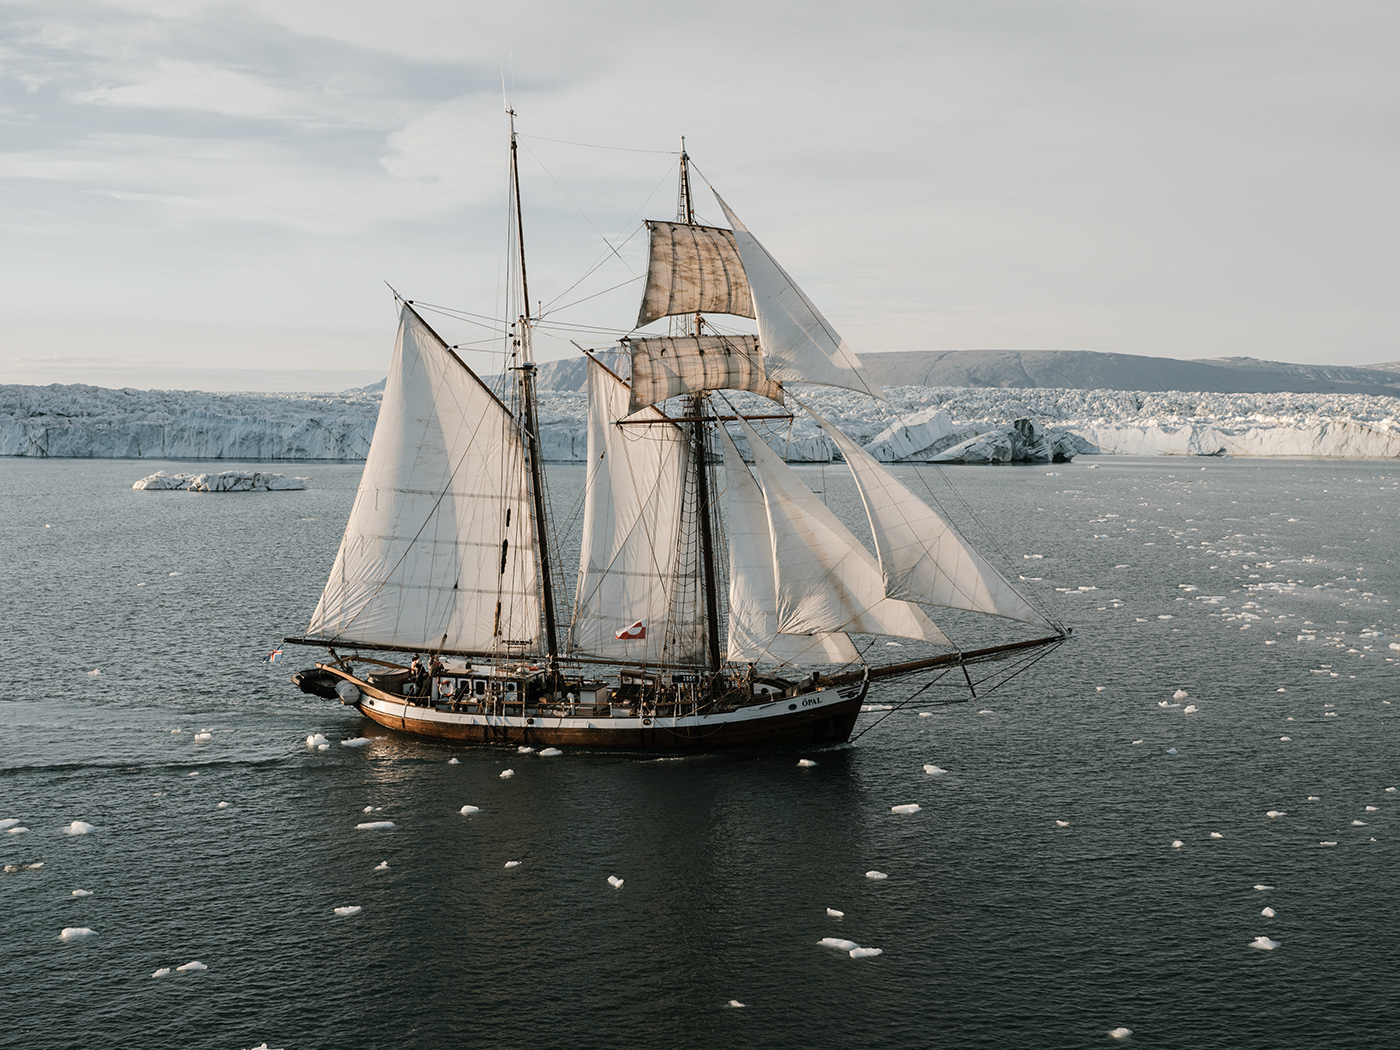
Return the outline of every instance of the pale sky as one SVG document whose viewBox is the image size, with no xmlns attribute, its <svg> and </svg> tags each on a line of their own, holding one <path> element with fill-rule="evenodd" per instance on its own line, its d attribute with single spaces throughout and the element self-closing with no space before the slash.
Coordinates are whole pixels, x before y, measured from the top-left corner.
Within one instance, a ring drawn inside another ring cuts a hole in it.
<svg viewBox="0 0 1400 1050">
<path fill-rule="evenodd" d="M 1391 0 L 923 0 L 907 3 L 748 0 L 732 3 L 426 0 L 0 0 L 0 382 L 220 389 L 341 389 L 385 374 L 396 320 L 386 280 L 410 298 L 487 315 L 500 311 L 507 145 L 501 76 L 518 112 L 532 295 L 560 306 L 631 280 L 644 269 L 640 234 L 612 253 L 644 219 L 673 217 L 679 135 L 701 170 L 858 351 L 965 348 L 1083 349 L 1184 358 L 1242 355 L 1283 361 L 1364 364 L 1400 360 L 1400 135 L 1400 5 Z M 641 287 L 635 281 L 550 319 L 625 331 L 635 318 Z M 536 345 L 542 360 L 577 353 L 557 332 Z M 477 329 L 443 321 L 449 340 L 477 339 Z M 573 282 L 601 258 L 610 261 L 576 289 Z M 704 197 L 701 217 L 720 222 L 719 208 Z"/>
</svg>

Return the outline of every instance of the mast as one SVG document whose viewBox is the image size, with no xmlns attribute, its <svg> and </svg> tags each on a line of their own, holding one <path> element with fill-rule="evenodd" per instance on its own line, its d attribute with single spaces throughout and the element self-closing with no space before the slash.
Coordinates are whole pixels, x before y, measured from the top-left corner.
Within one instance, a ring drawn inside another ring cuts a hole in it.
<svg viewBox="0 0 1400 1050">
<path fill-rule="evenodd" d="M 522 308 L 515 340 L 520 352 L 519 366 L 524 424 L 528 439 L 532 502 L 540 575 L 545 633 L 547 666 L 552 677 L 557 675 L 559 651 L 549 548 L 549 534 L 545 507 L 541 445 L 536 407 L 535 369 L 530 342 L 529 300 L 518 162 L 518 148 L 514 121 L 516 112 L 508 110 L 510 118 L 510 149 L 511 181 L 514 200 L 514 217 L 522 296 Z"/>
<path fill-rule="evenodd" d="M 721 666 L 719 619 L 716 576 L 714 558 L 705 414 L 706 398 L 703 393 L 692 396 L 691 410 L 695 452 L 697 511 L 701 555 L 702 589 L 705 602 L 707 667 L 710 672 L 717 672 Z M 688 155 L 682 135 L 678 217 L 690 226 L 695 224 L 688 170 Z M 702 315 L 698 310 L 694 316 L 694 335 L 702 334 Z"/>
</svg>

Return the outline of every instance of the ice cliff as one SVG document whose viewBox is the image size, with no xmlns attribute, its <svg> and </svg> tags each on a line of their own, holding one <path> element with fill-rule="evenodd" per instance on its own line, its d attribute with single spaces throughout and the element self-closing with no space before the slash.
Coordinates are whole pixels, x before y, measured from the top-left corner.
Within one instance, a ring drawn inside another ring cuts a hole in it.
<svg viewBox="0 0 1400 1050">
<path fill-rule="evenodd" d="M 1000 462 L 1022 457 L 1042 462 L 1056 455 L 1103 454 L 1400 457 L 1400 398 L 1358 394 L 1251 394 L 937 387 L 887 387 L 888 403 L 833 388 L 807 388 L 803 401 L 885 461 Z M 362 460 L 369 448 L 379 405 L 378 393 L 359 391 L 335 395 L 226 394 L 55 386 L 0 386 L 0 456 L 242 460 L 265 462 L 329 459 Z M 552 461 L 582 461 L 586 454 L 586 408 L 581 391 L 541 390 L 540 418 L 545 457 Z M 801 416 L 790 424 L 767 424 L 764 437 L 791 461 L 821 462 L 833 458 L 832 444 L 817 424 Z M 734 404 L 771 414 L 771 403 L 736 395 Z"/>
</svg>

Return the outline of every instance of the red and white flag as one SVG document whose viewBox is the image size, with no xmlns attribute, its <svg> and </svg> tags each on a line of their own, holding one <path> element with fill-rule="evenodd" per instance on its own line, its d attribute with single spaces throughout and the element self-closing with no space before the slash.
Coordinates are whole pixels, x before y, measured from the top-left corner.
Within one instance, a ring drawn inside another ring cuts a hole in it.
<svg viewBox="0 0 1400 1050">
<path fill-rule="evenodd" d="M 638 620 L 632 624 L 616 632 L 614 637 L 618 640 L 646 639 L 646 629 L 644 621 Z"/>
</svg>

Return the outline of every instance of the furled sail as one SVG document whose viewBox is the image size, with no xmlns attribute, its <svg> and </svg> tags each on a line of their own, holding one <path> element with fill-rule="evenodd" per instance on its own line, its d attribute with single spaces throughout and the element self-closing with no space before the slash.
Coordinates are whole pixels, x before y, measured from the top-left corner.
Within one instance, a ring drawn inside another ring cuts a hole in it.
<svg viewBox="0 0 1400 1050">
<path fill-rule="evenodd" d="M 966 542 L 958 532 L 847 435 L 804 405 L 809 414 L 824 428 L 843 455 L 856 481 L 868 514 L 887 593 L 893 597 L 990 614 L 1048 627 L 1046 618 L 1029 605 L 993 567 Z"/>
<path fill-rule="evenodd" d="M 782 388 L 767 377 L 758 338 L 753 335 L 705 335 L 701 336 L 649 337 L 627 340 L 632 362 L 630 412 L 672 397 L 709 390 L 736 389 L 754 391 L 780 403 L 784 400 Z"/>
<path fill-rule="evenodd" d="M 537 646 L 541 628 L 536 556 L 523 441 L 516 420 L 475 374 L 453 355 L 410 306 L 405 305 L 371 448 L 342 542 L 307 634 L 332 642 L 474 652 Z"/>
<path fill-rule="evenodd" d="M 718 431 L 725 462 L 729 537 L 730 578 L 727 659 L 738 662 L 817 663 L 841 664 L 857 661 L 858 653 L 846 633 L 781 634 L 778 630 L 777 605 L 777 577 L 773 557 L 773 545 L 764 495 L 723 427 Z"/>
<path fill-rule="evenodd" d="M 885 634 L 916 638 L 952 648 L 952 643 L 916 604 L 886 596 L 880 567 L 870 553 L 746 422 L 739 421 L 750 445 L 767 510 L 777 582 L 777 619 L 779 632 L 797 634 L 826 631 Z"/>
<path fill-rule="evenodd" d="M 844 387 L 885 399 L 881 388 L 866 374 L 856 355 L 764 246 L 753 236 L 722 199 L 715 195 L 734 230 L 735 242 L 753 295 L 753 302 L 769 378 L 780 382 L 801 381 Z"/>
<path fill-rule="evenodd" d="M 707 312 L 754 317 L 753 301 L 731 230 L 674 222 L 648 221 L 650 236 L 650 256 L 646 288 L 637 323 L 638 328 L 662 317 Z"/>
<path fill-rule="evenodd" d="M 676 425 L 619 425 L 615 422 L 628 414 L 628 385 L 591 357 L 588 366 L 588 465 L 579 576 L 570 637 L 571 648 L 581 654 L 643 662 L 697 663 L 704 654 L 706 621 L 695 582 L 697 551 L 680 540 L 688 501 L 693 513 L 693 454 L 688 436 Z M 632 418 L 665 420 L 659 409 L 648 408 Z"/>
</svg>

